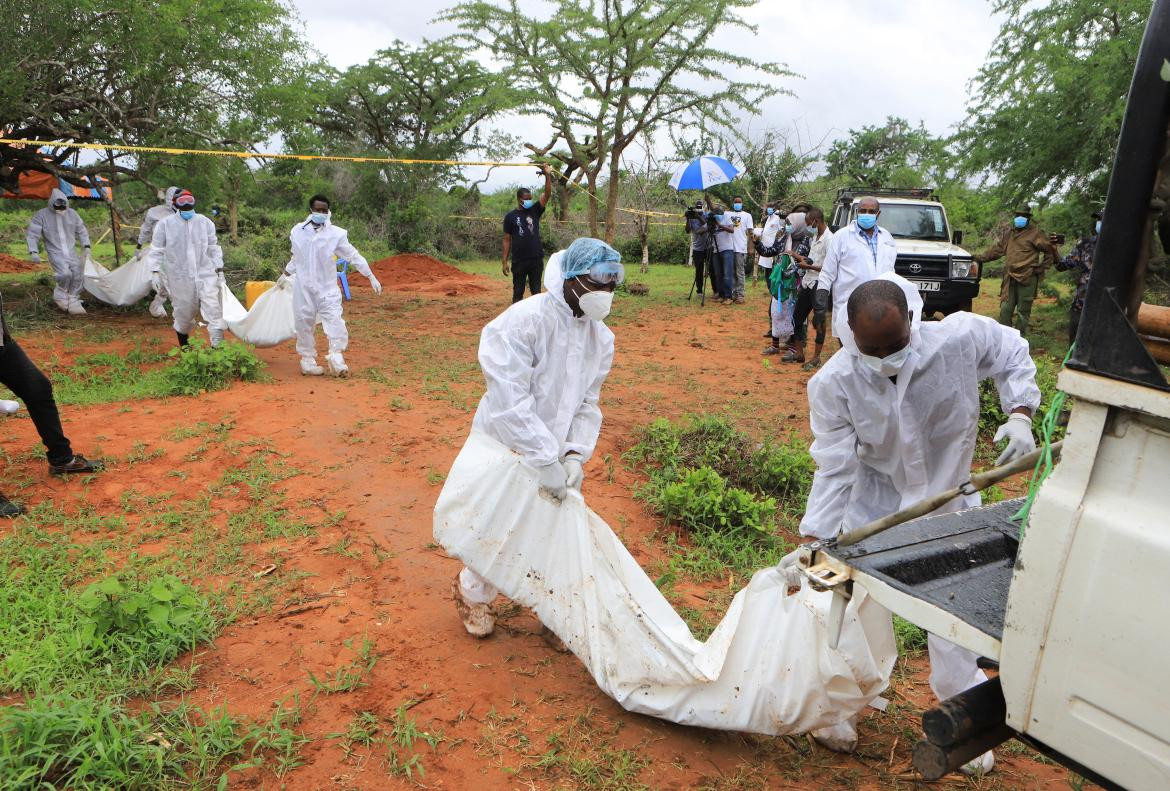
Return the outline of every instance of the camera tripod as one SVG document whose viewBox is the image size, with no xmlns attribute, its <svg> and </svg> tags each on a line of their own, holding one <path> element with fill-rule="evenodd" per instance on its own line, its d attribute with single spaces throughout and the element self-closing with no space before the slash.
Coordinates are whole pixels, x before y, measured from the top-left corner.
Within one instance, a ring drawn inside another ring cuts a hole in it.
<svg viewBox="0 0 1170 791">
<path fill-rule="evenodd" d="M 693 261 L 695 272 L 690 292 L 688 296 L 688 302 L 697 291 L 700 297 L 700 307 L 705 306 L 705 282 L 709 277 L 712 290 L 717 292 L 718 283 L 716 276 L 714 260 L 715 254 L 713 239 L 707 249 L 700 258 Z"/>
</svg>

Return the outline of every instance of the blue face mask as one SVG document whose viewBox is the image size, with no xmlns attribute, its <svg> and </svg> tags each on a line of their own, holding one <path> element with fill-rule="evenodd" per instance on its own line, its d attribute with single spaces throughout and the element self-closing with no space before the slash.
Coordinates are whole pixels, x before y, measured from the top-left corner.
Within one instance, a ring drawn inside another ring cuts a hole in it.
<svg viewBox="0 0 1170 791">
<path fill-rule="evenodd" d="M 743 203 L 734 203 L 732 208 L 736 211 L 741 211 L 743 207 Z"/>
<path fill-rule="evenodd" d="M 322 225 L 326 223 L 329 217 L 329 213 L 313 212 L 310 216 L 310 221 L 316 225 Z"/>
<path fill-rule="evenodd" d="M 877 221 L 877 215 L 873 214 L 859 214 L 856 219 L 857 225 L 863 230 L 869 230 L 875 228 Z"/>
<path fill-rule="evenodd" d="M 523 199 L 522 202 L 522 207 L 525 209 L 530 209 L 534 204 L 534 199 Z"/>
<path fill-rule="evenodd" d="M 716 216 L 716 219 L 719 224 L 725 224 L 726 220 L 725 221 L 725 216 L 724 214 L 720 214 Z"/>
<path fill-rule="evenodd" d="M 1013 224 L 1016 229 L 1022 229 L 1026 227 L 1028 223 L 1028 218 L 1023 216 L 1016 216 L 1013 220 Z"/>
<path fill-rule="evenodd" d="M 1102 224 L 1100 220 L 1098 220 L 1095 224 L 1095 233 L 1099 234 L 1100 233 Z"/>
<path fill-rule="evenodd" d="M 772 207 L 767 207 L 766 210 L 767 215 L 773 215 L 775 211 L 776 210 Z"/>
<path fill-rule="evenodd" d="M 790 223 L 785 225 L 785 232 L 789 234 L 793 233 L 794 228 L 792 224 L 791 225 Z"/>
<path fill-rule="evenodd" d="M 195 215 L 195 211 L 192 209 L 188 209 L 184 210 L 180 210 L 178 213 L 180 217 L 184 220 L 188 220 L 192 219 Z"/>
</svg>

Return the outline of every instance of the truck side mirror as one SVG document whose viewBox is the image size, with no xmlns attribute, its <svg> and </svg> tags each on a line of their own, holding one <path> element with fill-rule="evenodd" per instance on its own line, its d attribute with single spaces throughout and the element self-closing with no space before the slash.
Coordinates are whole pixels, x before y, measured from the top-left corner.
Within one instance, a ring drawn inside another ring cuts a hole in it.
<svg viewBox="0 0 1170 791">
<path fill-rule="evenodd" d="M 963 230 L 954 230 L 952 236 L 952 244 L 956 246 L 961 246 L 963 239 Z"/>
</svg>

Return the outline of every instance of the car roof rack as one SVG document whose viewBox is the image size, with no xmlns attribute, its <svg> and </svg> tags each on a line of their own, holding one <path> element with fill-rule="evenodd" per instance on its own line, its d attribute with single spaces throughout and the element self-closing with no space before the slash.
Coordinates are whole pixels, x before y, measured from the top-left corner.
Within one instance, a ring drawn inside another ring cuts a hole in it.
<svg viewBox="0 0 1170 791">
<path fill-rule="evenodd" d="M 938 197 L 933 188 L 882 188 L 846 187 L 838 190 L 836 202 L 846 201 L 850 202 L 863 197 L 899 197 L 940 202 Z"/>
</svg>

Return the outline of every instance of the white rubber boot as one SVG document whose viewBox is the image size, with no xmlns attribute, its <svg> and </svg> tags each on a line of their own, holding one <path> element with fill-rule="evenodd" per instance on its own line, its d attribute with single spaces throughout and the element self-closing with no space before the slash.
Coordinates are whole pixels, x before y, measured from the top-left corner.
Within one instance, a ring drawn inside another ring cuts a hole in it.
<svg viewBox="0 0 1170 791">
<path fill-rule="evenodd" d="M 314 358 L 300 357 L 300 368 L 303 375 L 312 376 L 320 376 L 324 374 L 324 369 L 318 364 Z"/>
<path fill-rule="evenodd" d="M 341 352 L 330 352 L 326 357 L 326 361 L 330 374 L 337 377 L 344 377 L 348 376 L 349 370 L 345 362 Z"/>
<path fill-rule="evenodd" d="M 811 735 L 816 742 L 826 748 L 839 753 L 852 753 L 856 751 L 858 743 L 858 736 L 855 724 L 849 720 L 835 725 L 813 731 Z"/>
<path fill-rule="evenodd" d="M 0 400 L 0 414 L 12 414 L 18 411 L 21 407 L 21 402 L 10 400 Z"/>
<path fill-rule="evenodd" d="M 67 310 L 70 315 L 85 315 L 87 312 L 82 305 L 81 301 L 78 299 L 73 299 L 68 304 Z"/>
<path fill-rule="evenodd" d="M 994 756 L 992 751 L 988 751 L 969 762 L 961 766 L 959 770 L 963 775 L 978 777 L 989 773 L 993 770 L 995 765 Z"/>
<path fill-rule="evenodd" d="M 460 578 L 457 574 L 452 583 L 452 592 L 457 611 L 468 633 L 473 636 L 481 638 L 489 636 L 494 630 L 496 615 L 491 605 L 467 601 L 463 595 L 460 584 Z"/>
</svg>

